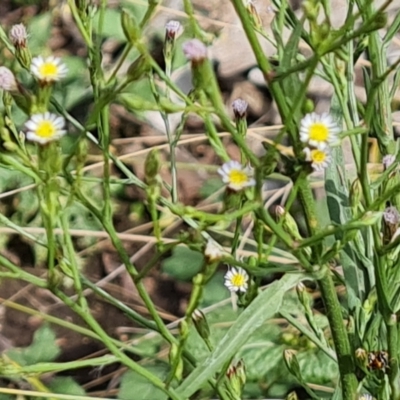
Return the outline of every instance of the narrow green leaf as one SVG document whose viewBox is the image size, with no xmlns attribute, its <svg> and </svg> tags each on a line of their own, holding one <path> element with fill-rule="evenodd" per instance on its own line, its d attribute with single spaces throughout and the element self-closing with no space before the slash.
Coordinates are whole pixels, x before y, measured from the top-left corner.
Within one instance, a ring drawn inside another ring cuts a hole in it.
<svg viewBox="0 0 400 400">
<path fill-rule="evenodd" d="M 255 330 L 261 326 L 265 320 L 270 318 L 279 311 L 285 292 L 300 282 L 305 277 L 301 274 L 293 275 L 289 274 L 272 284 L 256 298 L 246 310 L 240 315 L 235 323 L 229 330 L 210 356 L 198 365 L 195 369 L 176 390 L 177 394 L 183 398 L 188 398 L 200 388 L 222 368 L 226 361 L 232 358 L 246 342 Z"/>
</svg>

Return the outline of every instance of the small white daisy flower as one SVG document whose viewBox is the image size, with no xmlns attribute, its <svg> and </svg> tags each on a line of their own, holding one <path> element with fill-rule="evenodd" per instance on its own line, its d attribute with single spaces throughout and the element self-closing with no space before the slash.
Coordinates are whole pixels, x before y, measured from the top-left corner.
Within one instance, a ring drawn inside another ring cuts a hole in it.
<svg viewBox="0 0 400 400">
<path fill-rule="evenodd" d="M 340 130 L 338 126 L 330 115 L 325 112 L 321 115 L 314 113 L 307 114 L 301 121 L 300 132 L 300 139 L 301 141 L 319 149 L 323 150 L 337 141 Z"/>
<path fill-rule="evenodd" d="M 218 172 L 221 176 L 224 183 L 226 183 L 229 188 L 235 191 L 239 191 L 247 187 L 255 186 L 256 182 L 252 177 L 253 175 L 253 169 L 249 167 L 243 167 L 238 161 L 231 161 L 224 163 L 221 168 L 218 169 Z"/>
<path fill-rule="evenodd" d="M 41 144 L 45 144 L 51 141 L 57 140 L 67 133 L 64 129 L 65 125 L 65 121 L 63 117 L 53 114 L 49 112 L 46 112 L 42 114 L 36 114 L 32 115 L 30 119 L 25 123 L 25 127 L 27 130 L 26 134 L 26 138 L 31 141 L 35 141 Z"/>
<path fill-rule="evenodd" d="M 236 267 L 231 267 L 224 277 L 225 280 L 224 285 L 232 292 L 246 292 L 248 288 L 248 283 L 249 277 L 246 271 L 240 267 L 234 268 Z"/>
<path fill-rule="evenodd" d="M 65 64 L 59 58 L 52 56 L 45 58 L 39 56 L 32 59 L 31 67 L 30 69 L 32 74 L 41 82 L 46 83 L 50 83 L 58 81 L 66 76 L 68 70 Z"/>
<path fill-rule="evenodd" d="M 316 171 L 321 171 L 328 167 L 331 161 L 331 156 L 328 148 L 324 149 L 314 149 L 306 148 L 302 151 L 306 154 L 306 160 L 312 163 L 312 168 Z"/>
<path fill-rule="evenodd" d="M 211 262 L 217 261 L 224 257 L 224 252 L 223 250 L 214 240 L 210 238 L 207 242 L 204 253 L 205 257 Z"/>
</svg>

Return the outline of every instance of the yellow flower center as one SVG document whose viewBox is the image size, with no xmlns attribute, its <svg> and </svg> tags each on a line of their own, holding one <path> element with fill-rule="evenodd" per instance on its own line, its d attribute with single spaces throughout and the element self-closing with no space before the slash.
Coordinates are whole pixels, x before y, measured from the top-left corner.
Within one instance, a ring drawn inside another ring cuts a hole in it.
<svg viewBox="0 0 400 400">
<path fill-rule="evenodd" d="M 246 173 L 240 170 L 231 170 L 229 173 L 229 180 L 231 184 L 240 185 L 247 183 L 248 179 L 248 177 Z"/>
<path fill-rule="evenodd" d="M 52 122 L 48 121 L 43 121 L 39 123 L 37 128 L 36 131 L 37 136 L 44 138 L 50 138 L 54 136 L 56 132 L 56 128 L 54 126 Z"/>
<path fill-rule="evenodd" d="M 39 70 L 40 74 L 44 77 L 56 77 L 58 73 L 58 67 L 56 64 L 52 63 L 44 63 L 44 64 L 40 66 Z"/>
<path fill-rule="evenodd" d="M 237 273 L 236 274 L 235 273 L 231 279 L 232 286 L 233 285 L 237 287 L 242 287 L 245 285 L 246 281 L 245 276 L 241 274 Z"/>
<path fill-rule="evenodd" d="M 326 142 L 329 136 L 329 130 L 327 126 L 325 124 L 321 123 L 314 123 L 310 126 L 309 130 L 310 134 L 310 140 L 318 141 L 319 142 Z"/>
<path fill-rule="evenodd" d="M 320 150 L 314 149 L 316 150 L 312 150 L 311 154 L 311 158 L 313 162 L 318 163 L 323 163 L 326 159 L 326 153 Z"/>
</svg>

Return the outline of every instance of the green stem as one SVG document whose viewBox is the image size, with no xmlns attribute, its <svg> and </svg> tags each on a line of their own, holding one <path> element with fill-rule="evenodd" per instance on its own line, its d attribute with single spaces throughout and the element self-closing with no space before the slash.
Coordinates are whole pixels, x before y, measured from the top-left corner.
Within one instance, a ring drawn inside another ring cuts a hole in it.
<svg viewBox="0 0 400 400">
<path fill-rule="evenodd" d="M 389 381 L 391 389 L 391 400 L 400 400 L 399 374 L 398 343 L 399 338 L 398 335 L 398 328 L 397 317 L 394 313 L 387 322 L 386 320 L 386 324 L 388 332 L 388 349 L 390 357 L 389 364 Z"/>
<path fill-rule="evenodd" d="M 354 400 L 357 389 L 357 381 L 355 373 L 355 366 L 347 333 L 345 328 L 341 311 L 341 307 L 339 302 L 333 281 L 328 268 L 326 267 L 326 272 L 322 278 L 318 280 L 318 283 L 325 306 L 328 320 L 330 325 L 332 336 L 335 345 L 342 387 L 343 400 Z"/>
<path fill-rule="evenodd" d="M 54 289 L 54 294 L 58 297 L 70 308 L 79 315 L 92 330 L 93 332 L 97 334 L 106 347 L 125 365 L 145 378 L 150 382 L 169 396 L 173 400 L 182 400 L 180 396 L 177 395 L 173 389 L 167 389 L 162 381 L 157 377 L 125 355 L 114 343 L 93 317 L 91 314 L 80 308 L 78 304 L 71 300 L 64 293 L 57 289 Z"/>
</svg>

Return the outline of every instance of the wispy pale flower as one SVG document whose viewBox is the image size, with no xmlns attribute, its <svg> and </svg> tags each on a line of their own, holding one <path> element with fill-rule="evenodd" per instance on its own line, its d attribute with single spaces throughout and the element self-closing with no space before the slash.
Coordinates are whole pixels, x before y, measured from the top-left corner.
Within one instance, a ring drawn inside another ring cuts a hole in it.
<svg viewBox="0 0 400 400">
<path fill-rule="evenodd" d="M 11 41 L 15 47 L 26 47 L 26 44 L 28 36 L 27 31 L 25 25 L 21 23 L 22 24 L 17 24 L 12 26 L 9 32 L 9 36 Z"/>
<path fill-rule="evenodd" d="M 328 148 L 322 149 L 311 149 L 307 147 L 303 151 L 306 155 L 306 160 L 310 162 L 312 167 L 315 171 L 321 171 L 328 167 L 331 161 L 331 156 Z"/>
<path fill-rule="evenodd" d="M 14 91 L 18 90 L 18 88 L 16 80 L 14 75 L 11 70 L 5 67 L 1 66 L 0 69 L 0 89 L 2 89 L 5 91 Z"/>
<path fill-rule="evenodd" d="M 203 61 L 207 58 L 207 49 L 206 45 L 199 40 L 197 39 L 193 39 L 184 43 L 182 47 L 183 49 L 184 54 L 188 60 L 195 64 L 201 63 Z"/>
<path fill-rule="evenodd" d="M 311 146 L 322 150 L 326 149 L 329 145 L 336 144 L 340 130 L 338 126 L 330 115 L 325 112 L 321 115 L 314 113 L 307 114 L 301 121 L 300 132 L 300 140 L 305 143 Z"/>
<path fill-rule="evenodd" d="M 175 20 L 170 20 L 166 25 L 166 39 L 173 41 L 179 33 L 181 26 L 180 22 Z"/>
<path fill-rule="evenodd" d="M 391 154 L 387 154 L 389 155 L 385 155 L 382 159 L 382 163 L 383 163 L 384 170 L 387 170 L 395 161 L 396 160 L 396 156 Z"/>
<path fill-rule="evenodd" d="M 253 178 L 253 169 L 249 167 L 242 166 L 239 162 L 231 160 L 231 161 L 224 163 L 221 168 L 218 169 L 218 172 L 221 176 L 224 183 L 226 183 L 229 188 L 235 191 L 239 191 L 244 189 L 247 187 L 255 186 L 255 181 Z"/>
<path fill-rule="evenodd" d="M 206 247 L 204 253 L 205 257 L 211 262 L 217 261 L 224 257 L 224 252 L 223 250 L 212 238 L 208 239 Z"/>
<path fill-rule="evenodd" d="M 26 138 L 31 141 L 35 141 L 41 144 L 45 144 L 49 142 L 54 141 L 59 139 L 66 134 L 66 130 L 64 130 L 65 125 L 65 121 L 63 117 L 53 114 L 49 112 L 46 112 L 42 114 L 36 114 L 32 115 L 30 119 L 25 123 L 26 133 Z"/>
<path fill-rule="evenodd" d="M 248 106 L 248 102 L 240 98 L 238 98 L 232 102 L 232 107 L 236 118 L 244 118 L 246 115 L 247 110 Z"/>
<path fill-rule="evenodd" d="M 398 210 L 393 206 L 389 206 L 391 207 L 387 207 L 383 213 L 383 217 L 386 223 L 392 225 L 398 225 L 400 221 L 400 214 Z"/>
<path fill-rule="evenodd" d="M 66 76 L 68 70 L 65 64 L 60 60 L 62 59 L 52 56 L 45 58 L 39 56 L 32 59 L 31 68 L 31 73 L 41 82 L 46 83 L 50 83 L 58 81 Z"/>
<path fill-rule="evenodd" d="M 230 267 L 230 268 L 224 277 L 225 280 L 224 285 L 232 292 L 246 292 L 248 288 L 248 283 L 249 277 L 246 271 L 240 267 L 234 268 L 236 267 Z"/>
</svg>

